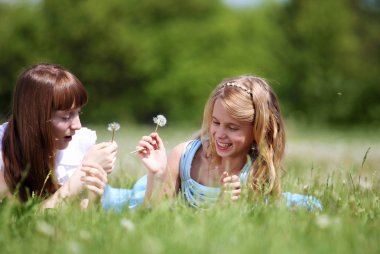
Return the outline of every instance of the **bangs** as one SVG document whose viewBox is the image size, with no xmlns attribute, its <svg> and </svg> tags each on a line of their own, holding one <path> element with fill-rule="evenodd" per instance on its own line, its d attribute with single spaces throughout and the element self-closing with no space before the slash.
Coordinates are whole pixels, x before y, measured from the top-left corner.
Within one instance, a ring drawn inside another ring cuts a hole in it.
<svg viewBox="0 0 380 254">
<path fill-rule="evenodd" d="M 54 87 L 53 101 L 52 110 L 68 110 L 74 108 L 79 108 L 83 106 L 87 103 L 88 97 L 87 93 L 84 87 L 80 81 L 74 76 L 70 75 L 62 78 L 58 82 L 59 84 Z"/>
<path fill-rule="evenodd" d="M 220 96 L 221 102 L 222 104 L 232 117 L 238 121 L 241 122 L 253 123 L 254 117 L 254 109 L 252 99 L 239 91 L 238 90 L 238 94 L 236 89 L 224 89 L 224 91 Z"/>
</svg>

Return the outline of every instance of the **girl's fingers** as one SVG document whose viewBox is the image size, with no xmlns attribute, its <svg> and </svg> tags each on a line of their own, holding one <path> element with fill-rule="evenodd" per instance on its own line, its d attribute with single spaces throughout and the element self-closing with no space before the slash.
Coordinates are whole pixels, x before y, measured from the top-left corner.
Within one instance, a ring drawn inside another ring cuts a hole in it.
<svg viewBox="0 0 380 254">
<path fill-rule="evenodd" d="M 224 195 L 229 195 L 231 200 L 236 200 L 240 198 L 241 190 L 242 189 L 234 189 L 236 190 L 224 191 Z"/>
<path fill-rule="evenodd" d="M 241 193 L 241 189 L 235 189 L 233 190 L 225 190 L 224 193 L 227 194 L 234 195 L 234 196 L 242 194 Z"/>
<path fill-rule="evenodd" d="M 153 144 L 149 142 L 144 140 L 140 140 L 140 141 L 137 147 L 135 148 L 141 150 L 142 149 L 146 150 L 144 149 L 152 150 L 154 149 L 154 145 Z"/>
<path fill-rule="evenodd" d="M 107 180 L 96 178 L 98 177 L 90 176 L 85 176 L 81 178 L 82 182 L 83 182 L 88 185 L 93 185 L 99 188 L 105 188 L 106 186 Z"/>
<path fill-rule="evenodd" d="M 99 163 L 92 161 L 85 161 L 87 162 L 82 162 L 82 166 L 81 169 L 85 170 L 83 171 L 88 171 L 89 169 L 93 169 L 94 172 L 102 169 L 102 167 Z"/>
<path fill-rule="evenodd" d="M 228 172 L 224 171 L 220 177 L 220 179 L 219 179 L 221 184 L 225 183 L 224 182 L 224 180 L 227 176 L 228 178 L 229 173 L 228 175 Z"/>
<path fill-rule="evenodd" d="M 97 177 L 95 178 L 99 179 L 104 182 L 107 182 L 107 173 L 101 168 L 97 168 L 86 166 L 82 166 L 80 170 L 86 173 L 86 176 Z"/>
<path fill-rule="evenodd" d="M 241 188 L 241 186 L 240 182 L 234 182 L 230 183 L 224 183 L 223 186 L 224 188 L 239 189 Z"/>
<path fill-rule="evenodd" d="M 223 187 L 225 188 L 240 189 L 241 187 L 240 178 L 236 175 L 231 175 L 233 176 L 228 176 L 224 178 L 223 179 Z"/>
<path fill-rule="evenodd" d="M 235 201 L 239 199 L 241 197 L 239 196 L 233 196 L 232 195 L 231 200 Z"/>
<path fill-rule="evenodd" d="M 98 149 L 102 149 L 106 147 L 107 147 L 109 142 L 103 142 L 93 145 Z"/>
<path fill-rule="evenodd" d="M 101 173 L 102 174 L 100 170 L 96 168 L 89 166 L 85 166 L 83 164 L 80 170 L 88 175 L 100 177 Z"/>
<path fill-rule="evenodd" d="M 234 182 L 240 181 L 240 180 L 239 176 L 235 175 L 230 175 L 232 176 L 227 176 L 223 178 L 223 183 Z"/>
<path fill-rule="evenodd" d="M 144 136 L 141 138 L 143 139 L 141 140 L 149 143 L 153 146 L 157 144 L 157 141 L 155 137 L 149 136 Z"/>
<path fill-rule="evenodd" d="M 109 147 L 111 153 L 117 153 L 118 147 L 117 143 L 114 141 L 110 143 L 111 145 Z"/>
<path fill-rule="evenodd" d="M 240 198 L 241 190 L 241 185 L 239 176 L 235 175 L 231 175 L 231 176 L 226 172 L 224 172 L 221 177 L 222 179 L 223 187 L 225 188 L 224 193 L 225 195 L 229 195 L 231 200 L 233 200 L 234 201 L 239 199 Z"/>
<path fill-rule="evenodd" d="M 161 138 L 159 137 L 158 133 L 154 132 L 156 133 L 151 133 L 150 135 L 153 140 L 154 142 L 155 140 L 155 145 L 157 149 L 162 148 L 163 146 L 163 142 Z"/>
<path fill-rule="evenodd" d="M 104 189 L 100 189 L 94 186 L 90 185 L 85 185 L 87 189 L 94 192 L 100 196 L 102 196 L 104 192 Z"/>
<path fill-rule="evenodd" d="M 112 167 L 113 169 L 116 163 L 116 157 L 114 157 L 112 161 Z"/>
</svg>

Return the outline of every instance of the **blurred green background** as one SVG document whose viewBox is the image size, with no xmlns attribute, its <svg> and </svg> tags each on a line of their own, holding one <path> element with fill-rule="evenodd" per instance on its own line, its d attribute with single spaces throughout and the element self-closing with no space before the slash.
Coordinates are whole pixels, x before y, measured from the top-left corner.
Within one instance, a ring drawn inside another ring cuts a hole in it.
<svg viewBox="0 0 380 254">
<path fill-rule="evenodd" d="M 84 110 L 84 121 L 95 124 L 113 121 L 125 121 L 139 123 L 151 122 L 152 117 L 158 113 L 166 115 L 173 122 L 200 125 L 204 104 L 211 91 L 223 78 L 243 74 L 253 74 L 265 77 L 273 87 L 279 97 L 284 116 L 306 124 L 313 123 L 340 126 L 378 126 L 380 122 L 380 1 L 360 0 L 296 0 L 278 1 L 164 0 L 82 0 L 6 1 L 2 0 L 0 6 L 0 118 L 4 121 L 9 114 L 13 87 L 18 74 L 26 67 L 41 62 L 57 63 L 70 70 L 79 77 L 90 92 L 90 101 Z"/>
</svg>

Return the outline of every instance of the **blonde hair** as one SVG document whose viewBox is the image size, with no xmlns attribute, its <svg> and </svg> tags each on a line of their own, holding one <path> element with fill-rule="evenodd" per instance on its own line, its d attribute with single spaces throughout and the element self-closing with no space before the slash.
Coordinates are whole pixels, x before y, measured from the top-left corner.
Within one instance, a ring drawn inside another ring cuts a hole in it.
<svg viewBox="0 0 380 254">
<path fill-rule="evenodd" d="M 216 152 L 215 145 L 210 134 L 210 129 L 214 105 L 216 100 L 219 98 L 222 104 L 233 118 L 241 122 L 251 123 L 254 140 L 252 144 L 254 161 L 252 164 L 250 172 L 250 184 L 252 189 L 257 191 L 279 195 L 281 192 L 281 162 L 283 157 L 285 145 L 285 138 L 284 127 L 279 105 L 275 94 L 264 78 L 248 75 L 225 79 L 215 88 L 205 106 L 202 127 L 200 135 L 205 150 L 212 159 L 212 161 L 217 163 L 220 159 Z"/>
</svg>

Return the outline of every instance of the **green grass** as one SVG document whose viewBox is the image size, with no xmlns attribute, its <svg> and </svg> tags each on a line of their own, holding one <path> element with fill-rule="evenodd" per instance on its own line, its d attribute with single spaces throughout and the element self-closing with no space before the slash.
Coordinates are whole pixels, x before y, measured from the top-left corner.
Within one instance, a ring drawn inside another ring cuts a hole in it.
<svg viewBox="0 0 380 254">
<path fill-rule="evenodd" d="M 319 136 L 314 132 L 312 136 L 307 135 L 307 131 L 290 129 L 288 136 L 287 156 L 284 166 L 286 173 L 283 178 L 283 188 L 287 191 L 314 195 L 320 199 L 324 207 L 323 212 L 308 212 L 302 209 L 290 209 L 276 203 L 250 202 L 245 198 L 235 203 L 222 203 L 208 210 L 196 210 L 188 207 L 179 199 L 151 207 L 125 211 L 121 213 L 105 212 L 98 207 L 93 207 L 86 211 L 80 211 L 76 202 L 57 209 L 41 213 L 35 201 L 22 206 L 5 200 L 0 205 L 0 253 L 179 253 L 380 253 L 379 237 L 380 233 L 380 191 L 378 157 L 379 141 L 375 136 L 359 138 L 361 133 L 351 133 L 338 141 L 326 130 L 321 130 Z M 124 124 L 116 136 L 119 147 L 118 167 L 109 179 L 113 186 L 130 186 L 136 178 L 144 174 L 144 170 L 135 155 L 130 155 L 141 135 L 153 130 L 153 126 L 128 126 Z M 168 127 L 158 129 L 169 151 L 176 143 L 189 139 L 196 129 Z M 96 126 L 99 141 L 110 139 L 111 133 L 107 132 L 105 127 Z M 371 147 L 363 164 L 365 154 L 367 146 Z M 315 151 L 315 146 L 323 151 Z M 323 148 L 330 152 L 324 154 Z M 358 153 L 358 158 L 354 157 Z"/>
</svg>

